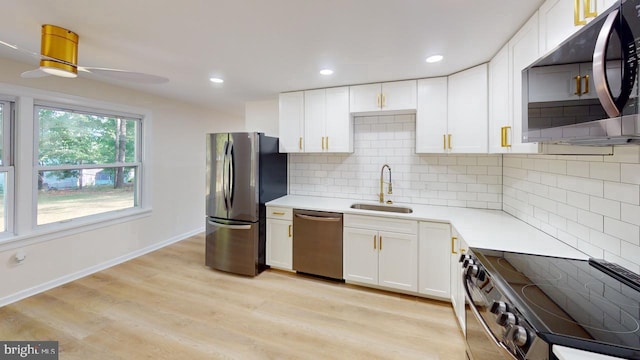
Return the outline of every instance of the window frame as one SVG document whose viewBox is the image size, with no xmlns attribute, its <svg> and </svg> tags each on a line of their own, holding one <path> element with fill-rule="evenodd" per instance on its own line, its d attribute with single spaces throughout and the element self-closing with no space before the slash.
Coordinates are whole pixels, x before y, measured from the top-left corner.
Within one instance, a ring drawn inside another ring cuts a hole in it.
<svg viewBox="0 0 640 360">
<path fill-rule="evenodd" d="M 39 228 L 56 227 L 56 224 L 82 222 L 93 219 L 109 218 L 110 214 L 129 211 L 145 207 L 142 195 L 142 170 L 143 164 L 142 160 L 143 138 L 143 116 L 101 109 L 93 109 L 88 107 L 63 104 L 52 102 L 35 100 L 33 107 L 33 173 L 32 184 L 33 192 L 32 215 L 32 223 L 34 228 Z M 135 162 L 118 162 L 102 164 L 94 164 L 78 165 L 74 164 L 47 166 L 39 164 L 39 138 L 40 122 L 39 109 L 47 109 L 89 115 L 121 118 L 127 120 L 135 121 Z M 119 167 L 131 167 L 136 169 L 136 179 L 134 193 L 134 206 L 129 208 L 114 210 L 42 224 L 38 224 L 38 181 L 39 173 L 47 171 L 88 169 L 107 168 L 117 168 Z"/>
<path fill-rule="evenodd" d="M 15 203 L 15 178 L 14 163 L 13 159 L 14 155 L 14 134 L 13 132 L 15 120 L 15 98 L 4 96 L 0 96 L 0 102 L 3 106 L 2 117 L 2 154 L 1 158 L 2 162 L 0 166 L 0 173 L 5 172 L 7 173 L 4 192 L 5 202 L 5 230 L 0 233 L 0 240 L 13 236 L 14 231 Z"/>
<path fill-rule="evenodd" d="M 12 140 L 13 166 L 11 186 L 13 194 L 9 199 L 12 203 L 12 221 L 13 231 L 0 234 L 0 251 L 7 251 L 56 239 L 142 219 L 151 216 L 153 210 L 152 183 L 149 174 L 153 173 L 152 139 L 150 138 L 153 121 L 152 112 L 147 108 L 57 92 L 4 83 L 0 82 L 0 99 L 14 101 Z M 140 158 L 142 164 L 140 168 L 139 195 L 140 202 L 138 207 L 80 218 L 76 221 L 53 223 L 36 227 L 34 222 L 33 209 L 34 189 L 38 184 L 33 184 L 34 176 L 33 164 L 34 154 L 34 106 L 36 102 L 41 105 L 54 104 L 58 106 L 72 106 L 76 108 L 111 114 L 120 114 L 125 117 L 141 118 L 140 133 L 142 138 Z M 115 99 L 127 99 L 114 93 L 110 98 Z"/>
</svg>

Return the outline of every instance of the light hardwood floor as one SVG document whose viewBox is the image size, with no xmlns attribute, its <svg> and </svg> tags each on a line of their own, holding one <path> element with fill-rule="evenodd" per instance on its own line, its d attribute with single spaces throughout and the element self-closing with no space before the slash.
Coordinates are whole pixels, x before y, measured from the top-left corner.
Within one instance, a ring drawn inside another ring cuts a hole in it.
<svg viewBox="0 0 640 360">
<path fill-rule="evenodd" d="M 284 359 L 464 359 L 464 340 L 457 326 L 450 304 L 363 288 L 274 270 L 267 270 L 254 279 L 214 271 L 204 266 L 204 238 L 201 234 L 133 260 L 4 307 L 0 308 L 0 340 L 58 340 L 60 345 L 60 359 Z"/>
</svg>

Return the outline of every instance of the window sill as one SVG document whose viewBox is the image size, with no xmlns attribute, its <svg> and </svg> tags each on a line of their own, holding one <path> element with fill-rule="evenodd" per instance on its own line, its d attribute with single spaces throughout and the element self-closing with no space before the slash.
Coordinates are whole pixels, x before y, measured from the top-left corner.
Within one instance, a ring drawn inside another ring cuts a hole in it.
<svg viewBox="0 0 640 360">
<path fill-rule="evenodd" d="M 23 247 L 81 233 L 136 220 L 151 216 L 152 210 L 150 207 L 145 209 L 130 209 L 92 216 L 39 226 L 27 234 L 19 235 L 9 235 L 0 238 L 0 252 Z"/>
</svg>

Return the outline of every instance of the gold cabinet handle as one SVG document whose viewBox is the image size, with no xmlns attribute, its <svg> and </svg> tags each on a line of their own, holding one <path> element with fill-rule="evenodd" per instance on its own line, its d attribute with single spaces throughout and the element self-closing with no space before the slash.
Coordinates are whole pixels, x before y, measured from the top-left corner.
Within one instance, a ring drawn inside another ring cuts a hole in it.
<svg viewBox="0 0 640 360">
<path fill-rule="evenodd" d="M 588 18 L 593 18 L 597 16 L 597 9 L 594 8 L 593 10 L 591 7 L 591 0 L 585 0 L 583 1 L 584 11 L 584 15 L 585 19 Z"/>
<path fill-rule="evenodd" d="M 582 76 L 578 75 L 576 77 L 575 75 L 576 86 L 576 90 L 574 94 L 576 95 L 580 95 L 582 93 L 581 86 L 581 77 Z"/>
<path fill-rule="evenodd" d="M 379 250 L 382 251 L 382 237 L 380 234 L 379 241 Z"/>
<path fill-rule="evenodd" d="M 381 108 L 384 108 L 386 105 L 386 98 L 384 94 L 381 94 Z"/>
<path fill-rule="evenodd" d="M 288 237 L 292 237 L 292 225 L 288 225 Z"/>
<path fill-rule="evenodd" d="M 274 215 L 278 215 L 281 216 L 286 214 L 283 212 L 279 212 L 275 211 L 271 213 Z"/>
<path fill-rule="evenodd" d="M 302 150 L 303 149 L 302 144 L 303 146 L 302 140 L 303 142 L 303 138 L 301 136 L 299 139 L 299 150 Z"/>
<path fill-rule="evenodd" d="M 329 138 L 327 135 L 326 140 L 326 150 L 329 150 Z"/>
<path fill-rule="evenodd" d="M 585 75 L 584 77 L 585 85 L 585 89 L 583 93 L 584 94 L 588 94 L 589 92 L 589 75 Z"/>
<path fill-rule="evenodd" d="M 445 150 L 447 149 L 446 142 L 446 134 L 443 134 L 443 149 Z"/>
<path fill-rule="evenodd" d="M 511 145 L 508 140 L 508 133 L 511 128 L 511 126 L 505 126 L 501 128 L 502 132 L 501 136 L 502 140 L 501 146 L 503 147 L 507 147 L 507 148 L 511 147 Z"/>
<path fill-rule="evenodd" d="M 574 25 L 577 26 L 584 25 L 586 24 L 586 20 L 583 19 L 582 21 L 580 18 L 580 0 L 575 0 L 574 5 Z M 587 1 L 589 0 L 585 0 L 585 2 Z"/>
<path fill-rule="evenodd" d="M 326 149 L 325 148 L 325 139 L 323 136 L 321 142 L 322 150 Z"/>
<path fill-rule="evenodd" d="M 455 250 L 455 242 L 457 239 L 457 237 L 451 237 L 451 253 L 454 254 L 458 254 Z"/>
<path fill-rule="evenodd" d="M 506 145 L 506 140 L 505 127 L 501 127 L 501 147 L 505 147 Z"/>
<path fill-rule="evenodd" d="M 381 106 L 381 94 L 378 94 L 377 97 L 377 107 L 380 108 Z"/>
<path fill-rule="evenodd" d="M 452 149 L 451 142 L 452 135 L 450 134 L 448 134 L 448 149 Z"/>
<path fill-rule="evenodd" d="M 377 237 L 375 234 L 373 237 L 373 245 L 374 249 L 376 249 Z"/>
<path fill-rule="evenodd" d="M 460 250 L 461 253 L 465 253 L 466 251 L 466 249 L 462 248 Z"/>
</svg>

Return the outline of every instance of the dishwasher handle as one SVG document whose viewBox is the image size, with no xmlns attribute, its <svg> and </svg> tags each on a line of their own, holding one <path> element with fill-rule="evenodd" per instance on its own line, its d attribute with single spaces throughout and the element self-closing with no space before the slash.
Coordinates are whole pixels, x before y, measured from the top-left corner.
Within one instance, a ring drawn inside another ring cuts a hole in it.
<svg viewBox="0 0 640 360">
<path fill-rule="evenodd" d="M 306 220 L 316 221 L 333 222 L 338 222 L 342 220 L 341 218 L 337 217 L 332 217 L 316 216 L 301 214 L 295 214 L 295 216 Z"/>
</svg>

